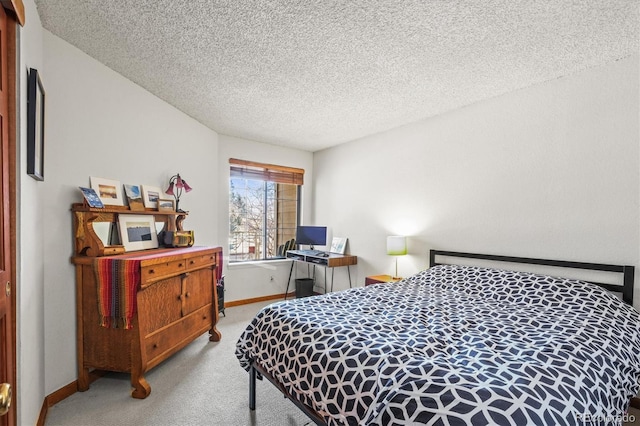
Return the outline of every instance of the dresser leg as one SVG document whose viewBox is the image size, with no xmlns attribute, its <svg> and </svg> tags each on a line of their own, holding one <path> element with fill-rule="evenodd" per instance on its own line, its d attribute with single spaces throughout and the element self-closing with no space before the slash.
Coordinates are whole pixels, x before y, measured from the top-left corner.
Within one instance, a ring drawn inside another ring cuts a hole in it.
<svg viewBox="0 0 640 426">
<path fill-rule="evenodd" d="M 209 341 L 216 342 L 220 341 L 221 339 L 221 333 L 217 330 L 215 326 L 209 331 L 210 334 Z"/>
<path fill-rule="evenodd" d="M 90 376 L 89 369 L 87 368 L 80 368 L 78 377 L 77 384 L 78 391 L 83 391 L 83 392 L 88 390 L 90 385 Z"/>
<path fill-rule="evenodd" d="M 133 398 L 142 399 L 146 398 L 151 392 L 150 386 L 146 380 L 142 375 L 137 375 L 131 374 L 131 384 L 134 388 L 131 394 Z"/>
</svg>

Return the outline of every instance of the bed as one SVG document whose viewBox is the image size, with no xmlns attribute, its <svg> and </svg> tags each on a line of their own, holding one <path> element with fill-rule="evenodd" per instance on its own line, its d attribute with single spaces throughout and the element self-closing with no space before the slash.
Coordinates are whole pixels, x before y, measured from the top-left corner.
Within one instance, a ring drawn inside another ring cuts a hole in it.
<svg viewBox="0 0 640 426">
<path fill-rule="evenodd" d="M 236 345 L 236 354 L 241 366 L 249 372 L 249 408 L 256 408 L 255 379 L 266 377 L 317 424 L 342 425 L 436 424 L 441 425 L 620 424 L 631 399 L 640 390 L 640 314 L 632 307 L 634 267 L 431 250 L 430 268 L 396 283 L 380 284 L 323 295 L 274 303 L 261 310 L 243 332 Z M 622 283 L 596 283 L 495 267 L 442 264 L 436 260 L 459 258 L 581 269 L 620 275 Z"/>
</svg>

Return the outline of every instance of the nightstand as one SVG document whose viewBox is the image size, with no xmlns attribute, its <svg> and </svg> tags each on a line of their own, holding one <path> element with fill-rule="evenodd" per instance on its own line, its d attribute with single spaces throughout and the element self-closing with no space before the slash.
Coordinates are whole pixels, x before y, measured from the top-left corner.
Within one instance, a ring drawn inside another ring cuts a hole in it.
<svg viewBox="0 0 640 426">
<path fill-rule="evenodd" d="M 372 276 L 367 276 L 365 279 L 365 286 L 372 285 L 370 284 L 385 283 L 390 283 L 399 281 L 403 278 L 399 277 L 395 277 L 395 278 L 389 275 L 376 275 Z"/>
</svg>

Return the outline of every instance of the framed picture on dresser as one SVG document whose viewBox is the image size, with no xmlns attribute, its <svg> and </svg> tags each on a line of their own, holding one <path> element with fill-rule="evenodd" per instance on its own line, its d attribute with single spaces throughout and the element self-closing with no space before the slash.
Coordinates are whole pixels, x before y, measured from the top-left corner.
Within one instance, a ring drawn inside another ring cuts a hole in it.
<svg viewBox="0 0 640 426">
<path fill-rule="evenodd" d="M 125 184 L 124 187 L 125 193 L 130 210 L 135 211 L 143 211 L 145 207 L 143 201 L 141 193 L 140 186 L 138 185 Z"/>
<path fill-rule="evenodd" d="M 158 211 L 161 212 L 171 212 L 175 211 L 175 201 L 170 199 L 158 199 L 157 202 Z"/>
<path fill-rule="evenodd" d="M 118 217 L 119 232 L 121 241 L 125 248 L 125 252 L 158 248 L 159 247 L 154 217 L 153 215 L 120 214 Z"/>
<path fill-rule="evenodd" d="M 107 179 L 91 176 L 90 179 L 90 187 L 95 190 L 104 205 L 111 205 L 124 206 L 123 192 L 121 183 L 116 180 Z"/>
<path fill-rule="evenodd" d="M 158 205 L 158 201 L 164 193 L 162 192 L 160 188 L 156 186 L 146 185 L 141 185 L 144 207 L 147 208 L 157 209 Z"/>
</svg>

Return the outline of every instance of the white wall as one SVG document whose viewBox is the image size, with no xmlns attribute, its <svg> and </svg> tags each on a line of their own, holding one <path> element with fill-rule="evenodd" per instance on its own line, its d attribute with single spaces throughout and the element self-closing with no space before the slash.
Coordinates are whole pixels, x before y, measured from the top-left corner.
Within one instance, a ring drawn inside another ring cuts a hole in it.
<svg viewBox="0 0 640 426">
<path fill-rule="evenodd" d="M 334 235 L 348 236 L 351 253 L 358 256 L 358 280 L 361 286 L 366 275 L 393 272 L 393 258 L 386 255 L 386 235 L 409 235 L 409 255 L 399 258 L 399 274 L 406 276 L 426 267 L 430 248 L 597 262 L 639 265 L 639 172 L 639 120 L 638 55 L 618 62 L 491 99 L 436 117 L 319 152 L 314 155 L 314 178 L 315 220 L 331 225 Z"/>
<path fill-rule="evenodd" d="M 245 140 L 223 135 L 219 135 L 219 156 L 218 215 L 220 219 L 218 225 L 218 232 L 221 241 L 228 241 L 229 231 L 229 158 L 235 158 L 264 163 L 300 168 L 305 170 L 302 198 L 303 209 L 302 214 L 303 223 L 310 223 L 312 208 L 312 194 L 309 189 L 313 186 L 313 153 Z M 243 300 L 285 293 L 291 265 L 291 261 L 254 262 L 242 264 L 236 263 L 230 265 L 225 261 L 224 269 L 225 279 L 225 301 Z M 227 253 L 228 247 L 224 246 L 224 252 Z M 289 291 L 294 290 L 292 285 Z"/>
<path fill-rule="evenodd" d="M 169 177 L 179 171 L 194 189 L 182 198 L 180 206 L 191 213 L 184 224 L 185 228 L 196 230 L 196 245 L 220 245 L 215 224 L 218 220 L 216 207 L 217 191 L 215 183 L 219 175 L 217 158 L 218 142 L 217 134 L 45 30 L 44 35 L 44 64 L 43 81 L 46 91 L 46 149 L 42 223 L 44 231 L 38 246 L 44 248 L 44 312 L 45 394 L 49 394 L 77 379 L 76 360 L 75 274 L 70 259 L 73 250 L 71 204 L 83 200 L 77 186 L 89 185 L 89 176 L 117 179 L 122 183 L 167 186 Z M 29 321 L 22 315 L 23 322 Z"/>
<path fill-rule="evenodd" d="M 45 355 L 44 344 L 45 326 L 44 309 L 45 305 L 44 292 L 44 199 L 45 189 L 44 184 L 33 179 L 26 174 L 26 136 L 27 72 L 30 67 L 43 72 L 43 30 L 33 0 L 24 0 L 27 25 L 19 29 L 20 42 L 17 76 L 19 80 L 19 137 L 17 167 L 17 249 L 16 282 L 13 286 L 16 290 L 17 306 L 16 318 L 17 324 L 17 362 L 18 388 L 14 399 L 17 406 L 17 424 L 35 424 L 45 396 Z M 45 156 L 49 151 L 49 147 L 45 144 Z"/>
</svg>

